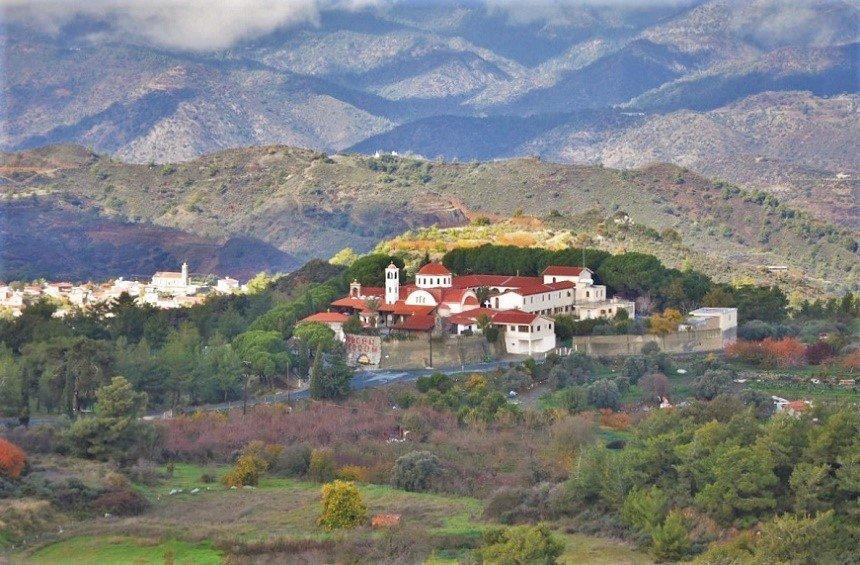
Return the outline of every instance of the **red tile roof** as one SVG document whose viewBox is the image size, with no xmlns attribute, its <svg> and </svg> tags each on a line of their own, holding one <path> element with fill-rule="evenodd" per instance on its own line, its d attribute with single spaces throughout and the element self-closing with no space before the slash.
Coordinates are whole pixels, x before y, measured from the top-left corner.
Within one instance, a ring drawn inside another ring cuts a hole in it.
<svg viewBox="0 0 860 565">
<path fill-rule="evenodd" d="M 531 324 L 539 316 L 536 314 L 528 313 L 520 310 L 508 310 L 504 311 L 498 311 L 492 318 L 493 323 L 522 324 Z"/>
<path fill-rule="evenodd" d="M 548 266 L 542 273 L 543 275 L 570 276 L 579 276 L 584 269 L 582 267 L 562 266 Z"/>
<path fill-rule="evenodd" d="M 431 331 L 435 325 L 435 316 L 427 315 L 417 314 L 419 315 L 414 315 L 407 318 L 402 322 L 394 326 L 393 329 L 397 330 L 416 331 Z"/>
<path fill-rule="evenodd" d="M 460 303 L 464 298 L 469 291 L 469 289 L 449 288 L 451 289 L 445 289 L 441 294 L 441 302 L 452 303 Z"/>
<path fill-rule="evenodd" d="M 788 408 L 796 412 L 802 412 L 810 409 L 810 405 L 806 401 L 800 400 L 795 400 L 797 401 L 792 401 L 787 404 L 787 408 Z"/>
<path fill-rule="evenodd" d="M 446 319 L 448 323 L 454 324 L 467 325 L 475 323 L 480 316 L 485 315 L 492 319 L 492 316 L 499 311 L 487 308 L 477 308 L 460 313 L 451 315 Z"/>
<path fill-rule="evenodd" d="M 512 292 L 523 296 L 527 296 L 552 292 L 553 290 L 552 288 L 546 285 L 542 284 L 533 284 L 529 285 L 521 286 L 506 292 Z"/>
<path fill-rule="evenodd" d="M 357 298 L 347 296 L 334 301 L 331 304 L 332 307 L 342 307 L 355 309 L 362 310 L 366 308 L 365 300 Z"/>
<path fill-rule="evenodd" d="M 425 265 L 418 270 L 416 274 L 423 275 L 451 275 L 451 273 L 445 266 L 440 263 L 436 262 L 432 262 Z"/>
<path fill-rule="evenodd" d="M 321 312 L 309 316 L 299 321 L 299 323 L 309 322 L 330 323 L 342 323 L 348 320 L 350 318 L 345 314 L 334 312 Z"/>
<path fill-rule="evenodd" d="M 381 298 L 384 297 L 385 291 L 384 287 L 378 287 L 362 286 L 360 294 L 365 297 L 377 297 Z"/>
<path fill-rule="evenodd" d="M 384 304 L 380 305 L 380 311 L 392 313 L 396 315 L 410 316 L 415 315 L 429 315 L 435 310 L 435 306 L 413 305 L 408 305 L 402 302 L 398 302 L 394 304 Z"/>
<path fill-rule="evenodd" d="M 503 275 L 490 275 L 477 274 L 473 275 L 469 275 L 454 277 L 451 285 L 456 288 L 469 288 L 492 287 L 515 288 L 543 283 L 542 279 L 538 277 L 517 276 Z"/>
</svg>

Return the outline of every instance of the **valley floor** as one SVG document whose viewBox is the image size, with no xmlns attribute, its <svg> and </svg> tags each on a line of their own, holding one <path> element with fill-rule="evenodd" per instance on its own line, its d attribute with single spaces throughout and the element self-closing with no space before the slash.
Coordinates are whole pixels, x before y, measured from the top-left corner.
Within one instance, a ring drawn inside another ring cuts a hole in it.
<svg viewBox="0 0 860 565">
<path fill-rule="evenodd" d="M 359 547 L 365 542 L 385 536 L 384 532 L 363 528 L 348 532 L 326 532 L 315 524 L 320 511 L 320 484 L 275 477 L 265 477 L 258 487 L 229 490 L 217 483 L 205 483 L 200 478 L 206 474 L 221 476 L 227 468 L 177 464 L 171 478 L 156 487 L 137 486 L 152 503 L 152 507 L 140 516 L 125 518 L 107 517 L 64 523 L 56 533 L 11 556 L 12 563 L 82 564 L 87 563 L 219 563 L 227 557 L 233 562 L 315 562 L 329 552 L 335 544 Z M 393 513 L 402 515 L 400 539 L 392 536 L 391 545 L 422 543 L 422 539 L 449 540 L 452 550 L 435 550 L 429 559 L 433 563 L 453 562 L 465 556 L 465 551 L 456 547 L 479 538 L 483 531 L 495 525 L 482 519 L 483 503 L 474 498 L 407 492 L 385 486 L 363 484 L 360 488 L 371 514 Z M 566 545 L 560 563 L 652 563 L 648 557 L 620 541 L 558 531 Z M 77 461 L 48 458 L 38 464 L 52 469 L 59 464 L 74 469 Z M 84 473 L 102 472 L 93 463 L 80 462 Z"/>
</svg>

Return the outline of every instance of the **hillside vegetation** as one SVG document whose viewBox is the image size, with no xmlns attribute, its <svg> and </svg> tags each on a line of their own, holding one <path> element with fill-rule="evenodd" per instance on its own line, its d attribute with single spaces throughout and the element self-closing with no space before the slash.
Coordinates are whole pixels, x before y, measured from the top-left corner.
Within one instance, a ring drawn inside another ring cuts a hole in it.
<svg viewBox="0 0 860 565">
<path fill-rule="evenodd" d="M 444 163 L 397 156 L 326 155 L 315 151 L 278 146 L 223 151 L 188 162 L 164 165 L 127 164 L 72 146 L 57 146 L 3 156 L 1 167 L 8 181 L 3 190 L 4 201 L 17 202 L 34 198 L 145 225 L 153 224 L 219 240 L 240 236 L 254 238 L 298 258 L 328 257 L 346 246 L 365 252 L 382 240 L 415 228 L 461 226 L 482 215 L 495 220 L 521 215 L 544 219 L 549 227 L 591 239 L 607 247 L 636 249 L 655 253 L 674 267 L 692 261 L 718 280 L 729 280 L 738 270 L 757 271 L 764 265 L 787 265 L 796 270 L 805 284 L 823 291 L 855 286 L 858 274 L 856 233 L 811 218 L 763 193 L 750 193 L 670 165 L 655 165 L 627 172 L 596 166 L 561 165 L 530 158 L 484 163 Z"/>
</svg>

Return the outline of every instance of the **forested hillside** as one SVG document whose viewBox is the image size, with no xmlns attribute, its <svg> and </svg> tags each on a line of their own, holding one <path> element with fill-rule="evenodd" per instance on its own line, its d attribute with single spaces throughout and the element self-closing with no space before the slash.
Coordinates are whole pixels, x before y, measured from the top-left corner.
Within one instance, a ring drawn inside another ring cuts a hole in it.
<svg viewBox="0 0 860 565">
<path fill-rule="evenodd" d="M 461 226 L 482 215 L 495 220 L 524 215 L 546 222 L 548 229 L 563 229 L 611 248 L 633 247 L 656 254 L 675 267 L 694 262 L 718 280 L 730 280 L 739 273 L 759 273 L 764 265 L 792 266 L 805 287 L 825 291 L 857 284 L 857 234 L 815 219 L 765 193 L 748 192 L 671 165 L 655 165 L 627 172 L 596 166 L 559 165 L 531 158 L 492 162 L 450 163 L 395 156 L 327 155 L 313 151 L 279 146 L 231 150 L 176 164 L 128 164 L 72 146 L 57 146 L 2 156 L 2 169 L 7 180 L 2 192 L 8 207 L 32 200 L 115 219 L 176 229 L 215 241 L 241 237 L 264 243 L 300 260 L 316 257 L 327 258 L 345 246 L 364 252 L 382 240 L 414 228 Z M 263 254 L 258 269 L 281 268 L 266 248 L 250 246 L 242 259 L 250 264 L 255 253 Z M 45 231 L 43 226 L 25 223 L 19 231 Z M 29 259 L 37 268 L 41 254 L 33 253 Z M 3 254 L 14 257 L 16 248 L 4 247 Z M 192 270 L 206 264 L 190 258 Z"/>
</svg>

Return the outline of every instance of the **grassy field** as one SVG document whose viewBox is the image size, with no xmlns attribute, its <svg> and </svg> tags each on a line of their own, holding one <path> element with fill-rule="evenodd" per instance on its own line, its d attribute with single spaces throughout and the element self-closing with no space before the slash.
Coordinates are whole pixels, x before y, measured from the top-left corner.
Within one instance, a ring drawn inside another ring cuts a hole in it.
<svg viewBox="0 0 860 565">
<path fill-rule="evenodd" d="M 305 542 L 337 542 L 347 535 L 354 539 L 372 539 L 383 534 L 365 527 L 348 533 L 323 531 L 315 525 L 320 511 L 320 484 L 286 478 L 267 477 L 255 488 L 229 490 L 217 483 L 205 483 L 200 479 L 203 474 L 223 475 L 227 468 L 177 464 L 171 478 L 156 487 L 138 486 L 153 503 L 152 508 L 140 516 L 127 518 L 97 518 L 69 525 L 61 536 L 51 543 L 15 556 L 15 563 L 165 563 L 220 563 L 227 548 L 239 545 L 266 547 Z M 396 513 L 401 515 L 403 527 L 418 527 L 432 539 L 452 537 L 477 541 L 484 530 L 495 525 L 482 520 L 483 502 L 473 498 L 408 492 L 381 485 L 359 485 L 371 514 Z M 567 545 L 562 563 L 645 563 L 647 558 L 622 542 L 581 535 L 560 533 Z M 465 556 L 464 550 L 434 552 L 432 562 L 453 562 Z"/>
<path fill-rule="evenodd" d="M 223 554 L 206 543 L 194 544 L 173 540 L 161 542 L 150 539 L 124 536 L 80 536 L 46 546 L 26 558 L 26 563 L 59 565 L 68 564 L 124 563 L 147 564 L 161 564 L 171 562 L 178 564 L 216 565 L 222 562 Z"/>
</svg>

